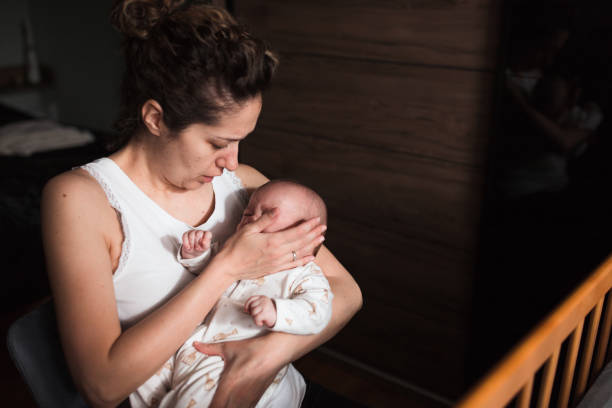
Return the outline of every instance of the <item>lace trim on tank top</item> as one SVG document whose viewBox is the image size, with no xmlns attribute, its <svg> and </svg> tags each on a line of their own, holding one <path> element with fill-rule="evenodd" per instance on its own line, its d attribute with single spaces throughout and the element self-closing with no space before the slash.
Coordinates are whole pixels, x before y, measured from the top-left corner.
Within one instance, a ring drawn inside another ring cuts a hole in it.
<svg viewBox="0 0 612 408">
<path fill-rule="evenodd" d="M 231 182 L 236 188 L 240 195 L 241 200 L 242 200 L 245 208 L 249 200 L 249 197 L 248 192 L 244 186 L 240 178 L 232 171 L 224 170 L 224 172 L 228 175 L 229 179 Z"/>
<path fill-rule="evenodd" d="M 110 204 L 120 215 L 120 222 L 124 237 L 123 241 L 118 265 L 114 273 L 114 277 L 117 277 L 124 268 L 128 258 L 131 245 L 130 232 L 122 210 L 120 205 L 110 186 L 103 175 L 98 172 L 94 167 L 89 164 L 80 167 L 89 173 L 99 184 L 103 190 Z"/>
</svg>

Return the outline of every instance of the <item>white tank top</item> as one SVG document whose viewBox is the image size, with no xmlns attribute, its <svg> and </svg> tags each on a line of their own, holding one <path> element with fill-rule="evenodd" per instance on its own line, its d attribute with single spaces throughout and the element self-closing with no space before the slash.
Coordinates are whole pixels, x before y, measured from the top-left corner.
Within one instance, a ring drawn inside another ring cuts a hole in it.
<svg viewBox="0 0 612 408">
<path fill-rule="evenodd" d="M 119 214 L 124 237 L 118 268 L 114 272 L 113 279 L 119 319 L 123 328 L 131 326 L 161 305 L 184 287 L 195 277 L 177 261 L 176 256 L 183 232 L 194 228 L 170 215 L 139 189 L 114 161 L 108 158 L 102 158 L 81 167 L 99 182 L 111 205 Z M 214 242 L 221 244 L 234 232 L 248 200 L 248 195 L 238 177 L 232 172 L 224 170 L 223 175 L 213 178 L 214 204 L 214 211 L 207 221 L 195 228 L 212 232 Z"/>
</svg>

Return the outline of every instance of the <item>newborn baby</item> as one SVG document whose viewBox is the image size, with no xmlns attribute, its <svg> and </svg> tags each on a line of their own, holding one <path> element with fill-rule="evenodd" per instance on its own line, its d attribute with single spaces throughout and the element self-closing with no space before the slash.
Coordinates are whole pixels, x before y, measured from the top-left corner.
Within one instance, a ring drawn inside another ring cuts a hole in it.
<svg viewBox="0 0 612 408">
<path fill-rule="evenodd" d="M 326 223 L 326 207 L 322 199 L 312 190 L 295 182 L 285 181 L 270 181 L 262 186 L 253 193 L 240 221 L 237 230 L 258 219 L 265 212 L 278 208 L 279 214 L 273 223 L 262 232 L 277 232 L 294 226 L 305 220 L 319 216 L 322 223 Z M 178 258 L 182 264 L 194 273 L 198 273 L 209 259 L 216 246 L 211 246 L 211 240 L 212 236 L 210 232 L 195 229 L 186 232 L 183 236 L 182 243 Z M 269 328 L 274 328 L 277 321 L 277 300 L 263 294 L 258 294 L 248 298 L 244 304 L 244 311 L 252 316 L 254 323 L 258 326 L 264 325 Z M 316 309 L 315 304 L 300 302 L 292 302 L 286 305 L 291 309 L 295 305 L 309 309 Z M 305 314 L 297 315 L 284 310 L 280 312 L 286 319 L 290 319 L 298 324 L 299 318 Z M 320 271 L 316 264 L 312 263 L 300 268 L 306 268 L 309 272 L 316 272 L 320 280 L 322 276 Z M 331 293 L 327 281 L 321 289 L 326 291 L 328 299 Z M 321 330 L 329 319 L 330 313 L 326 313 L 327 317 Z M 266 280 L 262 278 L 256 282 L 263 284 Z M 309 314 L 319 314 L 310 310 Z M 304 276 L 303 271 L 298 275 Z M 286 331 L 295 333 L 294 330 Z M 283 282 L 287 284 L 292 282 Z"/>
<path fill-rule="evenodd" d="M 328 282 L 321 270 L 313 261 L 306 265 L 268 275 L 255 280 L 244 280 L 236 282 L 227 289 L 202 324 L 177 352 L 157 373 L 138 389 L 141 406 L 154 407 L 207 407 L 212 399 L 223 367 L 223 360 L 217 356 L 208 356 L 197 351 L 192 344 L 195 340 L 208 343 L 238 340 L 260 335 L 269 330 L 305 335 L 318 333 L 326 326 L 331 317 L 332 293 Z M 271 181 L 253 192 L 237 229 L 257 220 L 263 214 L 277 207 L 279 214 L 263 232 L 274 232 L 286 229 L 306 220 L 319 216 L 322 223 L 326 224 L 326 208 L 322 199 L 311 189 L 291 181 Z M 303 397 L 292 385 L 304 381 L 291 364 L 281 369 L 258 403 L 256 407 L 299 407 Z M 176 258 L 193 273 L 199 273 L 216 249 L 211 232 L 193 229 L 185 233 Z"/>
</svg>

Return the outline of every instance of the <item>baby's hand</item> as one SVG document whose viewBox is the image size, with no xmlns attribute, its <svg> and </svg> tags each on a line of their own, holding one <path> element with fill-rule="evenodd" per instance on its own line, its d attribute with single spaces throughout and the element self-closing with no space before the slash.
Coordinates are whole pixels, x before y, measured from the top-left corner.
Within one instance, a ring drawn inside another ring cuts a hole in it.
<svg viewBox="0 0 612 408">
<path fill-rule="evenodd" d="M 246 301 L 244 307 L 245 312 L 251 315 L 256 325 L 259 326 L 265 325 L 270 328 L 275 325 L 277 313 L 275 304 L 273 300 L 266 296 L 260 295 L 252 296 Z"/>
<path fill-rule="evenodd" d="M 197 257 L 210 248 L 212 235 L 210 231 L 205 231 L 194 229 L 196 230 L 190 230 L 184 233 L 182 239 L 181 257 L 184 259 L 188 259 Z"/>
</svg>

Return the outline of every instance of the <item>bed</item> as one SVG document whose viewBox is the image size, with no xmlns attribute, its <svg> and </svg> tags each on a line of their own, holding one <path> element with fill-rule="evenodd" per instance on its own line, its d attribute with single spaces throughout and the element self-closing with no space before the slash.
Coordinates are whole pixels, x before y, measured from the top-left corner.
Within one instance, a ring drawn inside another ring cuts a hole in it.
<svg viewBox="0 0 612 408">
<path fill-rule="evenodd" d="M 612 407 L 612 363 L 608 363 L 612 353 L 610 338 L 612 322 L 612 255 L 587 278 L 494 368 L 466 394 L 458 404 L 458 408 L 494 408 L 510 406 L 522 407 L 572 407 L 587 408 Z"/>
<path fill-rule="evenodd" d="M 93 138 L 92 142 L 76 146 L 35 152 L 27 156 L 15 154 L 0 154 L 0 230 L 3 236 L 0 252 L 5 268 L 0 298 L 5 309 L 27 304 L 46 296 L 49 292 L 44 265 L 40 232 L 40 215 L 39 210 L 41 190 L 47 180 L 57 174 L 106 154 L 102 141 L 104 135 L 99 132 L 91 131 Z M 33 120 L 30 115 L 0 104 L 0 128 Z"/>
</svg>

